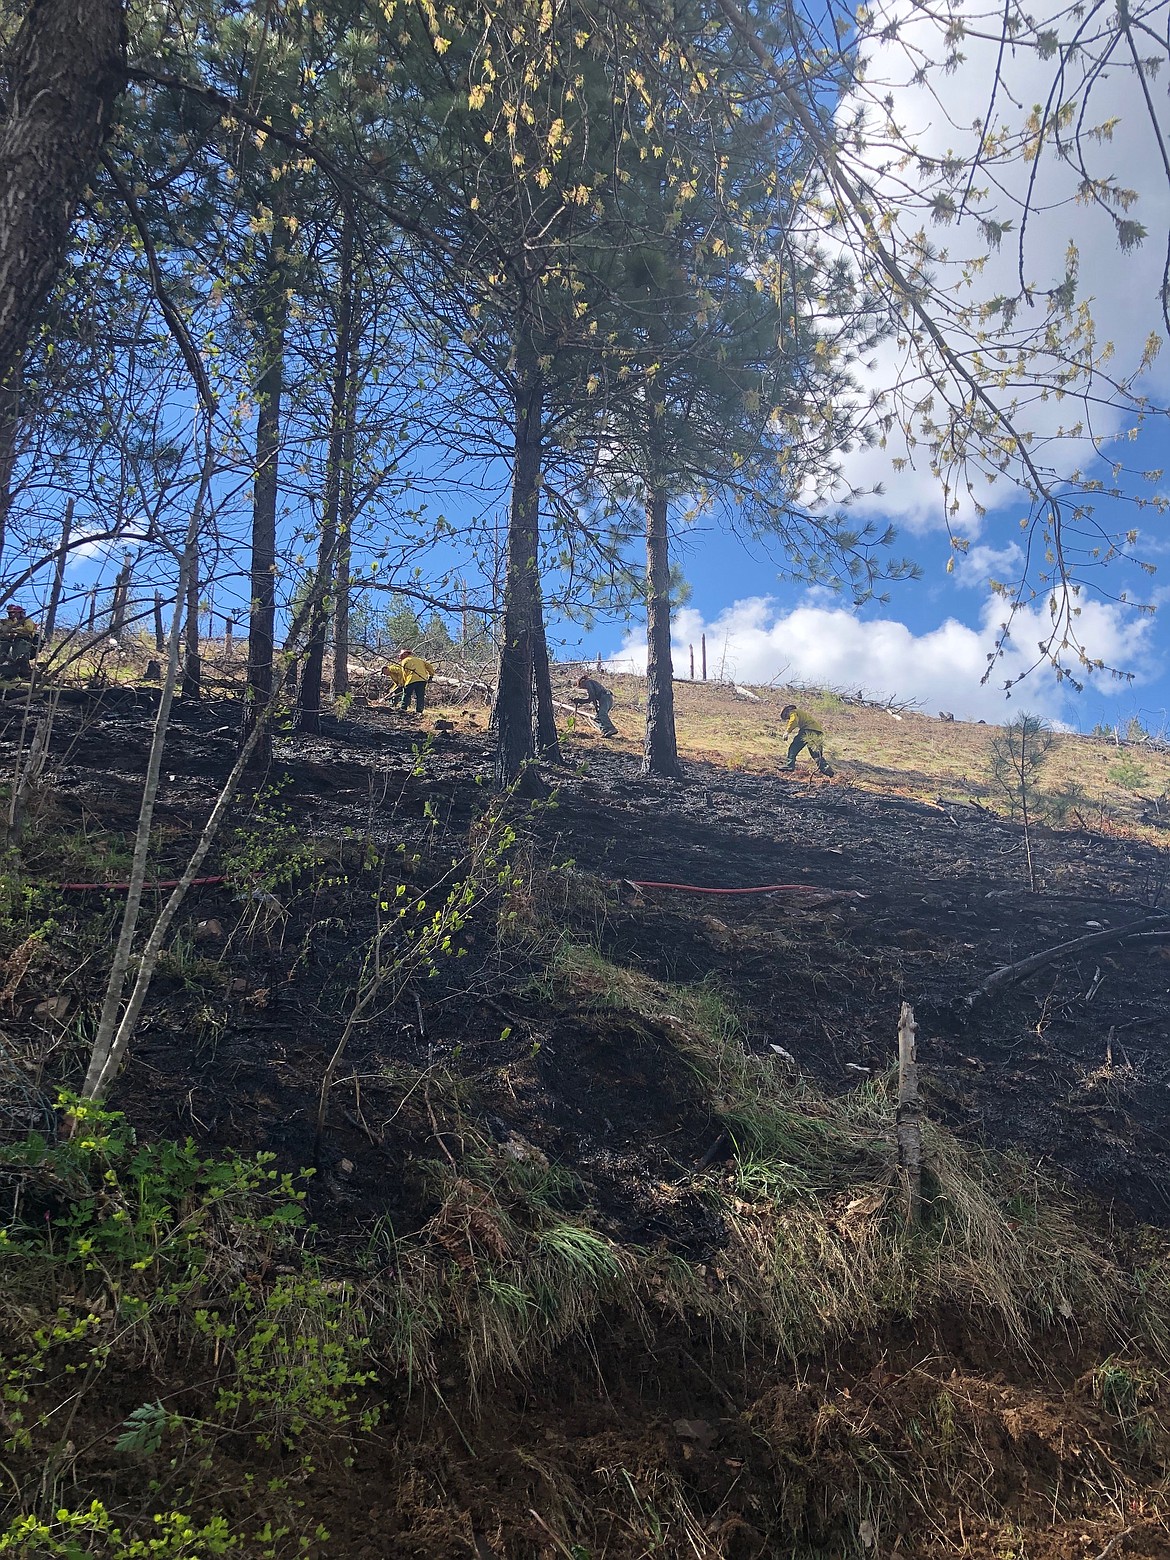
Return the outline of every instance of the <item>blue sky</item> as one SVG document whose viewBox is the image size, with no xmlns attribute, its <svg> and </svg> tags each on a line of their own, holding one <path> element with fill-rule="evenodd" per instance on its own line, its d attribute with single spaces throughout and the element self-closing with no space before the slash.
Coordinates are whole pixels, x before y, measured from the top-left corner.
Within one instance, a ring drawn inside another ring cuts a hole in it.
<svg viewBox="0 0 1170 1560">
<path fill-rule="evenodd" d="M 1170 622 L 1161 613 L 1152 620 L 1115 600 L 1122 592 L 1157 605 L 1170 590 L 1170 531 L 1165 517 L 1098 497 L 1098 516 L 1111 532 L 1138 527 L 1137 556 L 1167 568 L 1149 579 L 1122 561 L 1092 575 L 1080 622 L 1088 653 L 1133 676 L 1130 682 L 1097 672 L 1081 694 L 1040 668 L 1004 700 L 1002 684 L 1030 664 L 1045 626 L 1042 605 L 1020 619 L 1006 665 L 980 684 L 1004 609 L 987 587 L 991 576 L 1012 583 L 1020 568 L 1020 517 L 1027 508 L 1006 478 L 980 492 L 988 514 L 980 521 L 968 506 L 953 522 L 971 542 L 968 553 L 951 557 L 938 482 L 893 437 L 888 448 L 854 452 L 845 459 L 845 476 L 861 489 L 884 489 L 858 506 L 863 517 L 900 530 L 894 551 L 917 559 L 922 580 L 891 584 L 889 602 L 861 607 L 781 579 L 774 563 L 703 524 L 676 551 L 693 593 L 678 622 L 676 673 L 688 673 L 687 646 L 707 632 L 709 664 L 743 681 L 768 682 L 777 677 L 892 696 L 971 718 L 1002 719 L 1024 707 L 1081 730 L 1136 718 L 1157 732 L 1170 720 Z M 1130 113 L 1136 99 L 1131 78 L 1121 71 L 1097 84 L 1096 117 L 1118 116 L 1093 171 L 1130 181 L 1141 196 L 1131 213 L 1152 235 L 1136 253 L 1121 255 L 1111 223 L 1077 201 L 1066 169 L 1041 168 L 1024 264 L 1038 297 L 1064 274 L 1069 242 L 1078 246 L 1079 289 L 1120 372 L 1139 360 L 1150 332 L 1163 330 L 1158 301 L 1165 234 L 1170 224 L 1170 190 L 1145 174 L 1156 166 L 1149 125 Z M 898 43 L 874 42 L 869 72 L 914 146 L 935 157 L 969 155 L 986 102 L 995 44 L 968 39 L 966 63 L 946 77 L 945 96 L 926 83 L 899 82 L 901 40 L 911 36 L 926 58 L 942 58 L 930 18 L 904 0 L 888 0 L 876 21 L 883 38 L 900 30 Z M 1075 406 L 1047 401 L 1022 413 L 1058 469 L 1110 477 L 1083 437 L 1066 433 L 1079 415 Z M 645 639 L 636 623 L 597 624 L 587 632 L 553 620 L 550 637 L 564 654 L 604 654 L 615 667 L 641 664 Z M 1130 466 L 1148 471 L 1170 465 L 1170 433 L 1163 413 L 1152 418 L 1136 443 L 1127 442 L 1129 416 L 1113 407 L 1096 406 L 1092 420 Z M 1024 113 L 1045 95 L 1051 65 L 1024 51 L 1008 53 L 1004 111 Z M 455 524 L 507 510 L 502 471 L 488 470 L 480 498 L 468 491 L 432 494 L 430 515 L 445 511 Z M 219 611 L 245 607 L 246 493 L 231 524 L 240 541 L 212 590 Z M 1010 241 L 980 270 L 969 299 L 1015 289 L 1018 255 Z M 959 298 L 963 260 L 985 248 L 981 236 L 961 221 L 937 234 Z M 906 359 L 892 343 L 879 349 L 861 388 L 881 393 L 906 380 Z M 1017 158 L 983 212 L 1019 218 L 1011 179 L 1025 176 Z M 1143 389 L 1170 404 L 1170 347 L 1146 374 Z M 70 582 L 87 586 L 99 570 L 109 584 L 113 561 L 90 558 L 76 566 Z M 456 545 L 435 555 L 431 576 L 448 563 L 475 578 Z M 1160 479 L 1131 488 L 1147 497 L 1170 485 Z M 992 6 L 984 29 L 993 39 L 1001 13 Z M 872 167 L 865 174 L 879 191 L 888 172 Z M 432 521 L 423 518 L 414 528 L 424 537 Z M 922 220 L 909 201 L 907 224 Z"/>
<path fill-rule="evenodd" d="M 889 247 L 913 254 L 918 227 L 935 247 L 940 327 L 947 333 L 960 308 L 1030 288 L 1014 319 L 1020 334 L 1043 323 L 1047 291 L 1060 285 L 1070 263 L 1078 274 L 1075 324 L 1109 372 L 1123 379 L 1142 365 L 1151 335 L 1165 335 L 1160 299 L 1170 196 L 1161 168 L 1159 138 L 1170 136 L 1170 107 L 1161 81 L 1153 95 L 1159 134 L 1155 134 L 1127 61 L 1120 55 L 1094 79 L 1085 125 L 1108 124 L 1082 147 L 1089 175 L 1133 189 L 1124 210 L 1150 234 L 1138 249 L 1123 253 L 1112 218 L 1100 202 L 1085 201 L 1075 172 L 1047 150 L 1031 162 L 1020 156 L 1033 106 L 1046 102 L 1054 67 L 1046 49 L 998 47 L 1002 9 L 964 0 L 962 55 L 945 77 L 917 74 L 922 61 L 942 61 L 946 5 L 935 14 L 906 0 L 876 0 L 864 78 L 841 110 L 874 126 L 873 140 L 844 147 L 855 183 L 885 197 Z M 971 545 L 952 572 L 939 482 L 924 468 L 922 440 L 914 449 L 893 434 L 888 447 L 856 452 L 845 460 L 845 473 L 858 488 L 884 491 L 858 507 L 864 516 L 899 527 L 897 549 L 921 563 L 923 579 L 891 586 L 891 602 L 857 609 L 777 579 L 774 569 L 710 534 L 698 540 L 683 561 L 695 593 L 681 620 L 676 670 L 687 668 L 686 645 L 703 630 L 742 680 L 766 681 L 776 676 L 916 700 L 922 708 L 993 721 L 1025 707 L 1078 729 L 1137 718 L 1156 732 L 1165 727 L 1170 703 L 1170 625 L 1162 613 L 1151 620 L 1116 598 L 1160 604 L 1170 592 L 1170 530 L 1164 516 L 1099 494 L 1096 515 L 1108 532 L 1140 531 L 1134 555 L 1168 571 L 1150 578 L 1123 561 L 1088 570 L 1078 625 L 1088 654 L 1133 677 L 1131 682 L 1096 672 L 1082 694 L 1041 668 L 1004 699 L 1003 683 L 1030 665 L 1046 626 L 1043 600 L 1017 621 L 1005 666 L 980 685 L 1004 610 L 986 583 L 992 576 L 1011 584 L 1019 574 L 1025 501 L 1006 476 L 976 490 L 986 516 L 964 502 L 952 523 Z M 1129 468 L 1150 473 L 1170 464 L 1166 414 L 1154 414 L 1131 443 L 1132 413 L 1099 397 L 1105 383 L 1097 377 L 1089 402 L 1051 393 L 1034 397 L 1009 356 L 1009 381 L 991 392 L 1051 468 L 1113 483 L 1110 462 L 1095 456 L 1088 428 Z M 862 388 L 883 395 L 901 383 L 915 399 L 915 360 L 903 341 L 880 346 Z M 1003 67 L 995 102 L 1005 160 L 966 178 L 973 154 L 982 147 L 991 81 Z M 944 227 L 930 222 L 930 202 L 946 162 L 960 168 L 961 214 Z M 644 656 L 644 637 L 636 631 L 591 637 L 589 644 L 635 666 Z M 1170 405 L 1170 347 L 1143 369 L 1140 391 Z M 987 336 L 956 333 L 959 350 L 987 356 L 1001 340 L 1002 317 L 992 314 Z M 979 213 L 1011 224 L 1002 248 L 990 252 L 966 196 Z M 1126 492 L 1148 498 L 1170 494 L 1170 479 L 1119 479 Z M 1075 89 L 1078 68 L 1092 74 L 1093 46 L 1082 46 L 1067 61 L 1066 88 Z M 1051 10 L 1053 28 L 1067 38 L 1078 18 Z M 1032 201 L 1028 222 L 1022 222 L 1021 198 Z M 1100 48 L 1107 49 L 1111 33 L 1103 21 Z"/>
<path fill-rule="evenodd" d="M 944 528 L 900 515 L 896 503 L 870 512 L 901 527 L 892 552 L 916 559 L 923 577 L 888 584 L 889 601 L 855 608 L 850 598 L 781 578 L 772 560 L 705 525 L 682 537 L 677 552 L 693 592 L 676 629 L 675 674 L 689 676 L 688 646 L 706 632 L 710 670 L 725 660 L 727 674 L 749 682 L 805 682 L 913 701 L 930 714 L 944 708 L 963 718 L 1003 720 L 1024 708 L 1080 731 L 1140 719 L 1149 731 L 1170 729 L 1170 601 L 1151 615 L 1110 600 L 1128 589 L 1134 602 L 1161 603 L 1170 592 L 1170 520 L 1149 509 L 1139 514 L 1117 499 L 1100 499 L 1099 515 L 1113 531 L 1136 525 L 1141 533 L 1134 553 L 1158 569 L 1152 577 L 1120 560 L 1088 574 L 1082 618 L 1088 652 L 1105 660 L 1107 669 L 1086 675 L 1070 662 L 1084 690 L 1059 682 L 1047 666 L 1030 673 L 1006 698 L 1002 684 L 1034 658 L 1044 617 L 1025 617 L 1011 638 L 1018 648 L 984 685 L 981 680 L 1005 606 L 989 589 L 988 580 L 1013 581 L 1021 568 L 1019 516 L 1027 511 L 1022 500 L 991 513 L 965 555 L 953 553 Z M 644 636 L 638 624 L 600 628 L 578 639 L 569 625 L 566 641 L 607 657 L 614 668 L 644 666 Z M 1170 430 L 1160 418 L 1125 453 L 1146 470 L 1170 463 Z M 1159 487 L 1142 484 L 1136 490 L 1147 494 Z M 1132 674 L 1131 680 L 1112 675 L 1111 669 Z"/>
</svg>

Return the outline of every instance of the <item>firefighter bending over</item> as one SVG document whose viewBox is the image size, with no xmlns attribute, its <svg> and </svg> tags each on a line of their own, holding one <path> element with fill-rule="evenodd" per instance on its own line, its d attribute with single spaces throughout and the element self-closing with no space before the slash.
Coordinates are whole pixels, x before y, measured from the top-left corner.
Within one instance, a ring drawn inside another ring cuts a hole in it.
<svg viewBox="0 0 1170 1560">
<path fill-rule="evenodd" d="M 8 679 L 31 678 L 32 662 L 41 646 L 38 625 L 28 618 L 24 608 L 14 604 L 8 606 L 6 618 L 0 622 L 0 677 Z"/>
<path fill-rule="evenodd" d="M 577 687 L 584 690 L 586 696 L 584 700 L 575 700 L 578 705 L 592 704 L 594 721 L 603 736 L 610 737 L 618 735 L 617 729 L 611 719 L 610 712 L 614 702 L 614 694 L 597 680 L 583 674 L 577 681 Z"/>
<path fill-rule="evenodd" d="M 413 650 L 406 649 L 401 651 L 398 660 L 403 680 L 403 686 L 401 708 L 404 712 L 409 710 L 413 701 L 419 715 L 423 714 L 426 688 L 435 673 L 435 668 L 430 662 L 415 654 Z"/>
<path fill-rule="evenodd" d="M 787 721 L 785 736 L 789 741 L 787 760 L 783 767 L 788 771 L 794 770 L 796 758 L 802 748 L 807 750 L 816 763 L 821 775 L 833 776 L 834 771 L 826 761 L 823 754 L 824 730 L 815 717 L 791 704 L 787 704 L 780 711 L 781 718 Z"/>
</svg>

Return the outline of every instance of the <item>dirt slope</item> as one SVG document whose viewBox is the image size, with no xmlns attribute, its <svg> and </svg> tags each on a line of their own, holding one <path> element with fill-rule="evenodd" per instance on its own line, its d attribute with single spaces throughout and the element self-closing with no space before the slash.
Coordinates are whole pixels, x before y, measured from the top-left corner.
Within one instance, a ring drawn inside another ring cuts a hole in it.
<svg viewBox="0 0 1170 1560">
<path fill-rule="evenodd" d="M 1037 835 L 1042 893 L 1027 892 L 1018 825 L 986 811 L 985 730 L 840 708 L 828 720 L 836 780 L 773 770 L 778 694 L 756 707 L 715 689 L 681 690 L 685 785 L 641 778 L 630 687 L 624 688 L 615 744 L 570 732 L 551 805 L 514 812 L 522 858 L 501 920 L 469 926 L 464 958 L 444 961 L 353 1036 L 309 1201 L 331 1259 L 346 1270 L 385 1223 L 466 1271 L 506 1253 L 475 1180 L 485 1156 L 558 1176 L 557 1206 L 639 1261 L 686 1263 L 695 1283 L 717 1290 L 738 1240 L 747 1150 L 727 1093 L 679 1039 L 704 1001 L 771 1090 L 853 1100 L 891 1066 L 900 1003 L 915 1005 L 928 1113 L 965 1143 L 1008 1149 L 1089 1199 L 1076 1216 L 1129 1270 L 1152 1240 L 1134 1221 L 1170 1226 L 1170 938 L 1116 942 L 1052 964 L 991 1000 L 965 1001 L 991 970 L 1046 947 L 1157 912 L 1166 860 L 1154 829 L 1074 826 Z M 898 1327 L 890 1317 L 850 1333 L 837 1327 L 798 1365 L 700 1339 L 702 1309 L 635 1322 L 615 1300 L 600 1310 L 588 1347 L 471 1383 L 460 1351 L 436 1343 L 435 1398 L 397 1398 L 347 1473 L 342 1509 L 315 1475 L 305 1498 L 331 1525 L 328 1556 L 729 1556 L 964 1553 L 976 1556 L 1169 1555 L 1162 1478 L 1103 1405 L 1098 1371 L 1118 1345 L 1090 1316 L 1030 1344 L 937 1307 Z M 376 896 L 390 880 L 420 894 L 462 853 L 486 806 L 484 712 L 461 707 L 431 711 L 420 727 L 387 710 L 359 707 L 324 737 L 279 740 L 275 793 L 235 818 L 220 859 L 232 881 L 192 896 L 114 1102 L 147 1137 L 193 1136 L 208 1149 L 272 1150 L 290 1171 L 310 1162 L 318 1086 L 356 978 Z M 5 1096 L 8 1135 L 28 1126 L 54 1081 L 75 1077 L 100 981 L 94 950 L 115 926 L 117 893 L 57 895 L 53 882 L 120 880 L 150 733 L 143 710 L 90 703 L 60 714 L 51 784 L 20 870 L 52 904 L 58 932 L 20 970 L 15 914 L 9 932 L 4 1040 L 34 1067 L 40 1095 Z M 168 752 L 154 863 L 160 877 L 176 865 L 231 760 L 238 710 L 226 702 L 181 711 Z M 861 1503 L 846 1494 L 861 1445 L 886 1471 Z M 703 894 L 632 886 L 645 881 L 730 889 L 785 885 L 769 895 Z M 1062 764 L 1095 774 L 1098 745 L 1067 743 Z M 293 851 L 302 870 L 282 881 L 272 862 Z"/>
</svg>

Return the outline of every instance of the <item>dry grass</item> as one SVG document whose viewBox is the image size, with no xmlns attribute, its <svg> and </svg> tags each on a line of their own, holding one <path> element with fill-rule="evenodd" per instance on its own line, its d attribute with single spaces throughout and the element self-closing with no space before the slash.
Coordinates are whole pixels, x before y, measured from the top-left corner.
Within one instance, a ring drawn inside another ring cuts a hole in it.
<svg viewBox="0 0 1170 1560">
<path fill-rule="evenodd" d="M 825 1098 L 776 1058 L 751 1053 L 734 1010 L 712 986 L 670 987 L 585 949 L 562 947 L 549 974 L 551 983 L 583 1001 L 662 1025 L 702 1081 L 735 1146 L 732 1168 L 695 1177 L 683 1192 L 701 1191 L 717 1203 L 730 1235 L 713 1269 L 702 1274 L 673 1261 L 649 1266 L 650 1293 L 684 1319 L 702 1315 L 713 1327 L 737 1329 L 792 1360 L 856 1329 L 948 1307 L 970 1318 L 974 1328 L 990 1324 L 1025 1349 L 1048 1329 L 1087 1327 L 1118 1337 L 1140 1337 L 1143 1347 L 1165 1358 L 1170 1309 L 1163 1257 L 1139 1275 L 1122 1271 L 1104 1240 L 1083 1229 L 1075 1207 L 1022 1161 L 973 1149 L 933 1123 L 926 1124 L 926 1218 L 917 1230 L 906 1227 L 895 1141 L 893 1078 L 878 1078 L 841 1097 Z"/>
<path fill-rule="evenodd" d="M 683 681 L 674 685 L 680 757 L 742 772 L 772 775 L 785 753 L 780 707 L 794 699 L 820 717 L 826 729 L 826 751 L 842 780 L 864 789 L 928 800 L 976 801 L 1006 815 L 1008 801 L 991 782 L 991 746 L 996 728 L 907 711 L 897 719 L 882 709 L 847 703 L 831 691 L 756 688 L 760 704 L 738 698 L 728 685 Z M 1067 827 L 1130 833 L 1161 839 L 1163 834 L 1142 818 L 1170 789 L 1170 755 L 1140 746 L 1117 747 L 1111 740 L 1069 734 L 1060 737 L 1045 768 L 1041 790 L 1053 800 Z M 587 720 L 561 721 L 567 757 L 606 746 L 641 750 L 646 688 L 641 677 L 607 677 L 617 696 L 613 716 L 620 737 L 606 744 Z M 567 700 L 572 692 L 572 674 L 554 672 L 556 697 Z M 801 778 L 818 778 L 802 758 L 797 768 Z M 458 712 L 436 706 L 432 716 L 450 718 Z"/>
<path fill-rule="evenodd" d="M 842 779 L 864 789 L 925 799 L 973 800 L 1007 814 L 1007 800 L 990 781 L 993 726 L 942 721 L 932 715 L 908 710 L 896 717 L 883 709 L 850 703 L 831 690 L 755 687 L 760 703 L 738 698 L 729 684 L 683 680 L 674 684 L 680 757 L 745 773 L 774 774 L 786 750 L 779 710 L 792 699 L 819 716 L 826 729 L 826 751 Z M 1117 746 L 1111 739 L 1062 734 L 1045 768 L 1041 790 L 1052 798 L 1065 826 L 1163 839 L 1162 831 L 1148 825 L 1150 812 L 1160 812 L 1170 823 L 1170 754 L 1138 745 Z M 644 735 L 645 683 L 640 677 L 605 675 L 617 698 L 612 715 L 620 735 L 613 742 L 600 738 L 586 712 L 576 718 L 562 711 L 560 721 L 567 757 L 606 747 L 641 750 Z M 138 682 L 154 648 L 144 634 L 129 635 L 117 651 L 101 647 L 71 668 L 67 680 L 84 681 L 97 675 L 112 683 Z M 452 721 L 464 735 L 486 733 L 488 710 L 444 701 L 445 688 L 436 683 L 421 728 L 432 731 L 436 721 Z M 239 653 L 227 663 L 221 640 L 204 645 L 207 675 L 222 686 L 235 685 L 243 674 Z M 554 695 L 564 704 L 575 696 L 576 667 L 561 673 L 554 667 Z M 797 768 L 805 779 L 814 772 L 802 760 Z"/>
<path fill-rule="evenodd" d="M 582 948 L 561 945 L 547 974 L 547 994 L 661 1028 L 688 1063 L 730 1132 L 733 1161 L 661 1190 L 662 1197 L 709 1198 L 721 1215 L 727 1239 L 707 1262 L 614 1243 L 591 1226 L 589 1215 L 560 1212 L 556 1171 L 539 1155 L 518 1162 L 462 1125 L 462 1164 L 437 1169 L 438 1209 L 417 1240 L 396 1244 L 384 1279 L 366 1288 L 367 1307 L 381 1310 L 400 1366 L 434 1385 L 452 1346 L 485 1410 L 493 1381 L 536 1374 L 569 1347 L 586 1364 L 611 1330 L 708 1340 L 712 1360 L 766 1355 L 784 1363 L 772 1386 L 736 1419 L 721 1420 L 730 1467 L 765 1445 L 769 1506 L 696 1487 L 662 1436 L 613 1425 L 576 1460 L 518 1452 L 532 1481 L 542 1541 L 570 1560 L 595 1554 L 712 1560 L 765 1551 L 762 1534 L 786 1534 L 785 1555 L 821 1560 L 885 1553 L 899 1535 L 966 1553 L 962 1516 L 989 1541 L 979 1555 L 1012 1555 L 1020 1516 L 1039 1532 L 1091 1531 L 1101 1549 L 1136 1500 L 1153 1527 L 1166 1517 L 1158 1460 L 1164 1455 L 1170 1300 L 1164 1244 L 1153 1237 L 1145 1268 L 1127 1272 L 1069 1202 L 1019 1161 L 970 1149 L 939 1127 L 926 1127 L 927 1217 L 917 1230 L 906 1227 L 894 1140 L 892 1079 L 880 1078 L 834 1100 L 822 1097 L 773 1057 L 752 1054 L 734 1009 L 714 986 L 672 987 Z M 913 1361 L 829 1392 L 822 1377 L 863 1336 L 912 1339 Z M 1015 1385 L 1007 1360 L 1030 1354 L 1038 1383 L 1059 1340 L 1098 1364 L 1082 1385 Z M 996 1350 L 1007 1373 L 988 1378 L 955 1366 L 939 1337 L 947 1328 Z M 1059 1469 L 1053 1492 L 1037 1494 L 1038 1515 L 1018 1511 L 1018 1467 L 1022 1446 L 1043 1447 L 1036 1469 Z M 1100 1439 L 1076 1427 L 1089 1402 Z M 1120 1445 L 1098 1424 L 1107 1408 Z"/>
</svg>

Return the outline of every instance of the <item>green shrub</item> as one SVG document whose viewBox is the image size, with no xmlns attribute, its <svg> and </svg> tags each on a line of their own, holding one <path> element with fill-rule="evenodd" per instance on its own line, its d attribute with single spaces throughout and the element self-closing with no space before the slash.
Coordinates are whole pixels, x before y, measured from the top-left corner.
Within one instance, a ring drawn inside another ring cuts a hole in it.
<svg viewBox="0 0 1170 1560">
<path fill-rule="evenodd" d="M 115 1526 L 107 1509 L 96 1500 L 86 1510 L 59 1509 L 48 1522 L 29 1515 L 17 1517 L 0 1536 L 0 1555 L 11 1555 L 23 1560 L 81 1560 L 98 1555 L 109 1560 L 217 1560 L 223 1556 L 240 1553 L 241 1538 L 232 1535 L 224 1518 L 214 1517 L 204 1526 L 177 1512 L 154 1514 L 148 1537 L 131 1537 Z"/>
<path fill-rule="evenodd" d="M 60 1102 L 73 1134 L 54 1144 L 37 1135 L 0 1152 L 0 1170 L 19 1183 L 18 1216 L 0 1236 L 5 1284 L 0 1309 L 5 1354 L 0 1383 L 1 1454 L 12 1471 L 21 1514 L 0 1538 L 0 1554 L 192 1557 L 229 1554 L 241 1543 L 223 1525 L 169 1512 L 118 1530 L 100 1505 L 73 1512 L 56 1508 L 56 1490 L 42 1491 L 42 1482 L 80 1405 L 107 1430 L 92 1443 L 104 1457 L 132 1458 L 196 1485 L 226 1455 L 238 1460 L 243 1436 L 259 1450 L 290 1453 L 306 1467 L 339 1436 L 372 1426 L 357 1397 L 371 1381 L 364 1313 L 349 1284 L 325 1279 L 311 1255 L 301 1179 L 274 1169 L 271 1155 L 207 1157 L 191 1141 L 139 1144 L 122 1117 L 73 1098 Z M 127 1413 L 121 1384 L 148 1368 L 161 1382 L 174 1359 L 182 1359 L 181 1376 L 168 1393 Z M 198 1398 L 188 1399 L 187 1381 L 200 1382 Z"/>
<path fill-rule="evenodd" d="M 1128 752 L 1122 752 L 1117 761 L 1107 769 L 1108 778 L 1125 789 L 1136 791 L 1149 784 L 1149 774 Z"/>
</svg>

